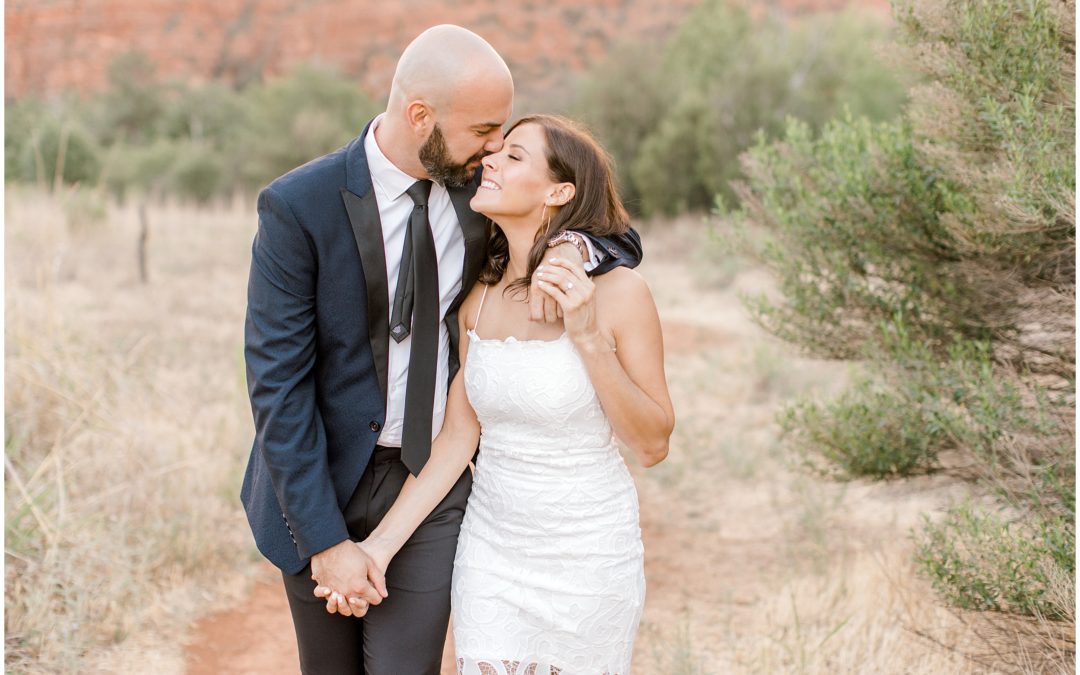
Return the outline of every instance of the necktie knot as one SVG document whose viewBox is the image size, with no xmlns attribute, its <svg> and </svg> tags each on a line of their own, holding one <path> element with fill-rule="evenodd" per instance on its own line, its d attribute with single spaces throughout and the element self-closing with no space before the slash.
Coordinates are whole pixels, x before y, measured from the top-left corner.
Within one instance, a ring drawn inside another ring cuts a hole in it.
<svg viewBox="0 0 1080 675">
<path fill-rule="evenodd" d="M 405 191 L 417 207 L 426 207 L 432 185 L 432 181 L 428 180 L 418 180 Z"/>
</svg>

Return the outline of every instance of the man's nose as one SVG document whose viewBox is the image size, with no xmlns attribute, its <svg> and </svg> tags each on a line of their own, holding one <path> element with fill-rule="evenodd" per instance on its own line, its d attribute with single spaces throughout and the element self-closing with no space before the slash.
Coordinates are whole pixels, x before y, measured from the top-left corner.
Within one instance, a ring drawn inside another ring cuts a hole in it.
<svg viewBox="0 0 1080 675">
<path fill-rule="evenodd" d="M 484 146 L 484 150 L 489 153 L 494 153 L 499 151 L 502 149 L 504 138 L 501 130 L 495 130 L 490 138 Z"/>
</svg>

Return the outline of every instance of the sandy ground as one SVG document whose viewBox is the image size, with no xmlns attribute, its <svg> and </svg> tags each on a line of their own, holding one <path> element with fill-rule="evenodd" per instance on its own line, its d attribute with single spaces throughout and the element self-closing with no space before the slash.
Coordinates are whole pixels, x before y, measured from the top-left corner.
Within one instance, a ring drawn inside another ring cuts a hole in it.
<svg viewBox="0 0 1080 675">
<path fill-rule="evenodd" d="M 947 641 L 965 639 L 951 615 L 939 608 L 910 565 L 910 532 L 922 512 L 940 507 L 960 489 L 946 481 L 929 478 L 893 483 L 833 483 L 818 479 L 793 465 L 790 451 L 782 446 L 774 415 L 784 403 L 804 395 L 825 396 L 842 388 L 849 366 L 803 358 L 759 329 L 748 317 L 739 294 L 770 291 L 765 273 L 724 258 L 700 236 L 700 227 L 690 223 L 644 234 L 648 256 L 641 269 L 654 291 L 664 325 L 668 374 L 679 421 L 668 460 L 647 471 L 627 460 L 638 486 L 646 551 L 647 603 L 635 649 L 635 672 L 671 674 L 813 672 L 940 673 L 976 672 L 963 660 L 915 635 L 922 630 Z M 257 568 L 250 596 L 235 609 L 210 615 L 191 625 L 185 664 L 189 673 L 294 674 L 298 669 L 287 604 L 275 571 L 267 565 Z M 449 645 L 443 673 L 453 672 Z"/>
</svg>

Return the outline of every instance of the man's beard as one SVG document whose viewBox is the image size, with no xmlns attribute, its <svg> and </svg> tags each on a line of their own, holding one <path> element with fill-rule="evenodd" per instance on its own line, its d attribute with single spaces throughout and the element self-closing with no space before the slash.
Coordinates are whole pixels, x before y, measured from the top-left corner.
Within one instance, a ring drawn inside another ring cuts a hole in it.
<svg viewBox="0 0 1080 675">
<path fill-rule="evenodd" d="M 447 148 L 444 137 L 437 122 L 432 132 L 419 150 L 418 157 L 431 179 L 436 182 L 449 187 L 464 187 L 472 181 L 475 174 L 476 168 L 469 168 L 467 164 L 480 161 L 484 156 L 483 151 L 472 157 L 462 164 L 455 163 L 451 157 Z"/>
</svg>

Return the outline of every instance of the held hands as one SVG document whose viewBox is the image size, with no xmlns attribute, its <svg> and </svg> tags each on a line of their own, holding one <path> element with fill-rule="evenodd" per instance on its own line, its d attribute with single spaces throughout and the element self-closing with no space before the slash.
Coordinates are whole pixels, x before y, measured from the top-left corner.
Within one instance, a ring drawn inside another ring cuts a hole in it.
<svg viewBox="0 0 1080 675">
<path fill-rule="evenodd" d="M 318 584 L 314 590 L 314 596 L 327 599 L 327 612 L 348 616 L 363 617 L 370 606 L 380 604 L 387 595 L 384 573 L 388 557 L 380 567 L 379 561 L 359 544 L 346 540 L 313 556 L 311 560 L 312 578 Z"/>
</svg>

